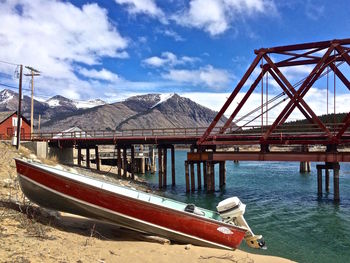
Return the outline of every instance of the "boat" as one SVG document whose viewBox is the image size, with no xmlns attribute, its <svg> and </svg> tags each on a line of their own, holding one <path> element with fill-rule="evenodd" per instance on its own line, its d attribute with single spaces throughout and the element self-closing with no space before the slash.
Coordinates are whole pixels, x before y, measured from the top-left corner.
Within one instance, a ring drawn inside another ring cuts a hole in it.
<svg viewBox="0 0 350 263">
<path fill-rule="evenodd" d="M 212 211 L 163 197 L 97 179 L 84 175 L 69 171 L 63 167 L 59 168 L 43 164 L 34 160 L 23 159 L 15 159 L 18 178 L 21 189 L 27 198 L 38 205 L 46 208 L 78 215 L 115 224 L 130 229 L 167 238 L 180 243 L 227 249 L 234 249 L 239 247 L 244 238 L 249 247 L 263 248 L 265 243 L 261 235 L 254 235 L 244 218 L 245 206 L 237 197 L 232 197 L 220 202 L 217 207 L 217 211 Z"/>
</svg>

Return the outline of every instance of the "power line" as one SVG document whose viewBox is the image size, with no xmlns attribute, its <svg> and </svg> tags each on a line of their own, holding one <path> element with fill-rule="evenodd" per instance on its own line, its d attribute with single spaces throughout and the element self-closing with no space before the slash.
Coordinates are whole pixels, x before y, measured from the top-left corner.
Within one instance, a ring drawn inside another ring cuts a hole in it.
<svg viewBox="0 0 350 263">
<path fill-rule="evenodd" d="M 0 60 L 0 63 L 8 64 L 11 65 L 18 66 L 21 64 L 18 64 L 6 61 Z"/>
</svg>

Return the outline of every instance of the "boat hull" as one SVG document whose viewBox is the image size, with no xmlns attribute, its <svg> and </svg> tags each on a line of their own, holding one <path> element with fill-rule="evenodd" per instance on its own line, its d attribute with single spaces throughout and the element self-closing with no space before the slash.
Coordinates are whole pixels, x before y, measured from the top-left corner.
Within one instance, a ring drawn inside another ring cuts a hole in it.
<svg viewBox="0 0 350 263">
<path fill-rule="evenodd" d="M 100 220 L 119 225 L 135 230 L 166 237 L 181 243 L 191 243 L 197 245 L 230 249 L 238 248 L 245 234 L 245 230 L 222 222 L 205 218 L 188 212 L 180 211 L 157 205 L 141 200 L 109 191 L 61 176 L 45 170 L 45 167 L 38 167 L 38 165 L 16 159 L 16 165 L 20 185 L 25 195 L 31 200 L 39 205 L 47 208 L 79 215 Z"/>
</svg>

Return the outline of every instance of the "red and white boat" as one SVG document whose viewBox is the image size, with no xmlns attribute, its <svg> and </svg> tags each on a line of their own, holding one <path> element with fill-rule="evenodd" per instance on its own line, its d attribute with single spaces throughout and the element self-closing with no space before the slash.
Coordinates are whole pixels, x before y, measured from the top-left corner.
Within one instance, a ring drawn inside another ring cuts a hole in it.
<svg viewBox="0 0 350 263">
<path fill-rule="evenodd" d="M 181 243 L 190 243 L 196 245 L 229 249 L 237 248 L 244 238 L 249 246 L 257 248 L 264 247 L 263 237 L 254 235 L 244 219 L 243 214 L 245 210 L 245 205 L 241 203 L 237 197 L 230 198 L 220 202 L 217 208 L 219 212 L 215 212 L 184 203 L 103 181 L 79 174 L 71 172 L 28 160 L 15 159 L 20 186 L 25 195 L 32 201 L 39 205 L 47 208 L 79 215 L 116 224 L 130 229 L 162 236 Z"/>
</svg>

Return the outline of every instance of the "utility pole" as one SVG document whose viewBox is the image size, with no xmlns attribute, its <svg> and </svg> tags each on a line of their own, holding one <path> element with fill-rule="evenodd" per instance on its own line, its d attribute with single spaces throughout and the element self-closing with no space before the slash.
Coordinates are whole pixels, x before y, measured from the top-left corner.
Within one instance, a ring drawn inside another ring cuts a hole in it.
<svg viewBox="0 0 350 263">
<path fill-rule="evenodd" d="M 21 109 L 22 91 L 22 79 L 23 69 L 23 65 L 20 65 L 19 82 L 19 94 L 18 103 L 17 120 L 17 137 L 16 148 L 18 151 L 19 147 L 20 141 L 21 121 Z"/>
<path fill-rule="evenodd" d="M 31 137 L 32 139 L 33 130 L 34 116 L 33 118 L 34 112 L 34 80 L 34 76 L 40 76 L 40 71 L 37 70 L 29 66 L 25 66 L 25 68 L 29 69 L 31 73 L 29 74 L 23 74 L 26 76 L 31 76 Z"/>
</svg>

